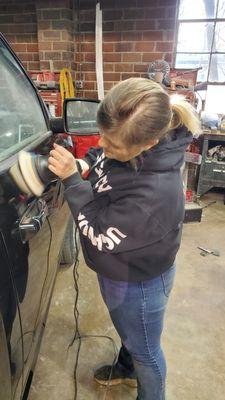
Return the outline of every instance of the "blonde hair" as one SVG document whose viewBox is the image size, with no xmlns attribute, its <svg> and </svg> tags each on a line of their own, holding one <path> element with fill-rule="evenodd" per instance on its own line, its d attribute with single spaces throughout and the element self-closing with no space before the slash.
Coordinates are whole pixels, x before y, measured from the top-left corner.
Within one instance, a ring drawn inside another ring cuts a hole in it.
<svg viewBox="0 0 225 400">
<path fill-rule="evenodd" d="M 131 78 L 120 82 L 111 89 L 100 104 L 97 115 L 97 121 L 99 128 L 105 131 L 111 135 L 119 133 L 124 143 L 128 145 L 147 144 L 150 140 L 159 139 L 166 135 L 170 129 L 174 129 L 183 125 L 194 134 L 199 134 L 200 130 L 200 123 L 195 109 L 182 97 L 177 95 L 171 98 L 161 85 L 155 82 L 145 78 Z"/>
</svg>

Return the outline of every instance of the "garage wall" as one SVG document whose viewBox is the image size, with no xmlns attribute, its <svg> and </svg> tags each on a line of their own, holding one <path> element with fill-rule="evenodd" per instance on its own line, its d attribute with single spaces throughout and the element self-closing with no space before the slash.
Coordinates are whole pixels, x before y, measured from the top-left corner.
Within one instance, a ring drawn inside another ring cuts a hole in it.
<svg viewBox="0 0 225 400">
<path fill-rule="evenodd" d="M 154 60 L 163 58 L 171 64 L 175 32 L 176 6 L 176 0 L 104 0 L 101 2 L 103 11 L 103 50 L 104 72 L 104 85 L 106 90 L 110 89 L 116 82 L 131 77 L 135 77 L 146 76 L 149 62 Z M 77 35 L 76 40 L 78 52 L 75 54 L 76 70 L 82 73 L 78 75 L 84 80 L 85 95 L 91 97 L 95 95 L 96 86 L 95 65 L 95 14 L 94 9 L 95 5 L 95 1 L 87 0 L 80 0 L 80 35 Z"/>
<path fill-rule="evenodd" d="M 82 80 L 84 85 L 82 90 L 78 91 L 76 95 L 96 98 L 95 49 L 95 0 L 23 0 L 19 1 L 13 0 L 0 0 L 0 29 L 6 36 L 28 71 L 49 70 L 51 65 L 56 72 L 65 67 L 70 67 L 76 80 Z M 105 90 L 109 89 L 118 81 L 134 76 L 146 76 L 149 62 L 163 58 L 171 63 L 173 50 L 175 29 L 176 9 L 177 0 L 101 0 L 103 12 L 103 54 Z"/>
<path fill-rule="evenodd" d="M 27 1 L 5 0 L 7 1 L 0 0 L 0 30 L 6 37 L 13 48 L 20 58 L 27 69 L 31 70 L 40 69 L 39 58 L 39 53 L 37 35 L 37 20 L 35 2 L 34 0 Z"/>
</svg>

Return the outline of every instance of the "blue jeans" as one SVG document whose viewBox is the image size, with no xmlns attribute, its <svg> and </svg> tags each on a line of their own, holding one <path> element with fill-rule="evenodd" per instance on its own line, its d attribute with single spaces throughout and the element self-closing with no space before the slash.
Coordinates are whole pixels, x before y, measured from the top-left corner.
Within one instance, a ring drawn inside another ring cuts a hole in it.
<svg viewBox="0 0 225 400">
<path fill-rule="evenodd" d="M 175 264 L 164 273 L 153 279 L 141 282 L 133 282 L 115 281 L 99 276 L 98 277 L 101 292 L 105 303 L 109 311 L 113 323 L 121 339 L 123 345 L 131 356 L 134 368 L 137 375 L 138 385 L 138 400 L 165 400 L 166 362 L 160 343 L 161 334 L 163 329 L 163 323 L 165 311 L 169 295 L 173 286 L 175 271 Z M 132 366 L 128 360 L 128 364 L 131 371 Z"/>
</svg>

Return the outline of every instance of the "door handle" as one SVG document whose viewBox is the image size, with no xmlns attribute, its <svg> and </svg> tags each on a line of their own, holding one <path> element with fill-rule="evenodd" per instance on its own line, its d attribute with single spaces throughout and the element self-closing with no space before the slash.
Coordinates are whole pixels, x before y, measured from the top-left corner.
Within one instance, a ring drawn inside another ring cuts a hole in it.
<svg viewBox="0 0 225 400">
<path fill-rule="evenodd" d="M 33 202 L 27 209 L 20 220 L 17 221 L 11 233 L 18 238 L 24 243 L 28 241 L 38 233 L 41 229 L 48 215 L 48 207 L 46 201 L 42 199 L 38 199 Z"/>
</svg>

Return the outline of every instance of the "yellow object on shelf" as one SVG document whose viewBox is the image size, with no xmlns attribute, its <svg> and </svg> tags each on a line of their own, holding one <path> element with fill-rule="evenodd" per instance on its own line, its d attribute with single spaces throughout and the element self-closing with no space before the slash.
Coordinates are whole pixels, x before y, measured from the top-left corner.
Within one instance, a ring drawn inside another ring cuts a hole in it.
<svg viewBox="0 0 225 400">
<path fill-rule="evenodd" d="M 65 98 L 70 98 L 75 97 L 75 93 L 74 88 L 72 77 L 70 70 L 67 68 L 63 68 L 60 72 L 60 91 L 62 102 L 62 104 Z"/>
</svg>

